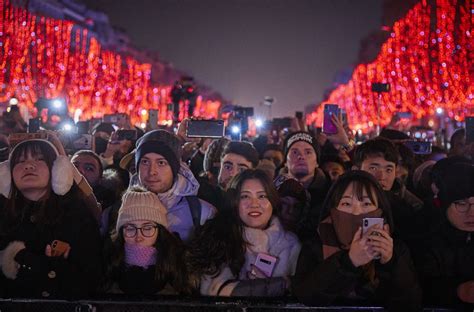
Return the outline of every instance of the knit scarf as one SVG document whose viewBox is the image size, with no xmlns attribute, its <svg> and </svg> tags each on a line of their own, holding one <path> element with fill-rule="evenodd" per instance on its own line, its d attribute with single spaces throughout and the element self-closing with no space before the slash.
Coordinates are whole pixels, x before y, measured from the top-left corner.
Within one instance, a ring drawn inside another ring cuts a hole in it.
<svg viewBox="0 0 474 312">
<path fill-rule="evenodd" d="M 354 235 L 358 228 L 362 226 L 362 220 L 365 218 L 373 218 L 382 216 L 382 210 L 380 209 L 364 214 L 359 215 L 355 215 L 343 212 L 336 209 L 332 209 L 329 216 L 322 220 L 319 226 L 318 231 L 322 242 L 323 254 L 324 260 L 341 250 L 349 250 Z M 379 281 L 376 275 L 374 262 L 372 261 L 362 267 L 365 276 L 373 287 L 377 288 Z"/>
<path fill-rule="evenodd" d="M 124 260 L 127 265 L 133 266 L 137 266 L 141 267 L 146 268 L 156 263 L 157 253 L 156 248 L 152 247 L 143 246 L 136 244 L 131 244 L 125 243 L 125 258 Z"/>
</svg>

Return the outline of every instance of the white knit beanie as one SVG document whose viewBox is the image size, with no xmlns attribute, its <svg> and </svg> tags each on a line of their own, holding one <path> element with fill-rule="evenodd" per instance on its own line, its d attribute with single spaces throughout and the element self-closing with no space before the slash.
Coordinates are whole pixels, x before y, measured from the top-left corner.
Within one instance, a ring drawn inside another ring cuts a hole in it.
<svg viewBox="0 0 474 312">
<path fill-rule="evenodd" d="M 117 221 L 116 230 L 119 231 L 122 226 L 127 223 L 133 221 L 142 220 L 151 221 L 161 225 L 167 228 L 168 226 L 166 215 L 166 209 L 157 196 L 153 193 L 148 191 L 134 190 L 127 190 L 122 197 L 122 203 L 118 213 L 118 217 Z"/>
</svg>

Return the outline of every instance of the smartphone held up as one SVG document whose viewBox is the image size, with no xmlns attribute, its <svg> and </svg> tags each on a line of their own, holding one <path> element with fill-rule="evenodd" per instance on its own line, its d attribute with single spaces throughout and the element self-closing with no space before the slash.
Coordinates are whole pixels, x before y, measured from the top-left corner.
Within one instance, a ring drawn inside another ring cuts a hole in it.
<svg viewBox="0 0 474 312">
<path fill-rule="evenodd" d="M 189 120 L 187 123 L 187 128 L 186 133 L 187 137 L 192 138 L 201 138 L 205 137 L 210 138 L 219 138 L 223 137 L 225 133 L 224 122 L 223 120 Z"/>
<path fill-rule="evenodd" d="M 322 130 L 325 134 L 336 134 L 337 132 L 337 128 L 335 124 L 334 124 L 332 120 L 332 116 L 338 116 L 339 112 L 339 106 L 335 104 L 325 104 L 324 109 L 323 125 Z"/>
</svg>

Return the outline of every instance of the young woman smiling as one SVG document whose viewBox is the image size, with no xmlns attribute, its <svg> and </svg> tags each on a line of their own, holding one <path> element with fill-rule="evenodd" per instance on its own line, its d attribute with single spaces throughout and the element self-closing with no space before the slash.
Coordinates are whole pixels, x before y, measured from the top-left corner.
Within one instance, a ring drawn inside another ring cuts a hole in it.
<svg viewBox="0 0 474 312">
<path fill-rule="evenodd" d="M 229 209 L 225 209 L 213 219 L 204 224 L 190 245 L 187 259 L 190 272 L 197 274 L 201 281 L 200 288 L 201 294 L 215 296 L 279 296 L 285 294 L 289 285 L 289 276 L 293 275 L 300 248 L 300 244 L 295 234 L 284 230 L 276 214 L 279 207 L 279 199 L 272 183 L 263 171 L 250 169 L 244 171 L 232 179 L 227 192 Z M 262 258 L 267 267 L 261 264 Z"/>
</svg>

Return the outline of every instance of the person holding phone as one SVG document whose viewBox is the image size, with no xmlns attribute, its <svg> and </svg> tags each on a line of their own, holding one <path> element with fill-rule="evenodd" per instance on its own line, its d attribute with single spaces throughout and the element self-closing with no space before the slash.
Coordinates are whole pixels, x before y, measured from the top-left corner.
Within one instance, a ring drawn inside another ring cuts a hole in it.
<svg viewBox="0 0 474 312">
<path fill-rule="evenodd" d="M 331 188 L 324 203 L 316 239 L 303 245 L 295 276 L 292 280 L 292 291 L 303 304 L 318 305 L 383 305 L 391 311 L 404 311 L 419 310 L 421 306 L 421 293 L 408 249 L 402 242 L 392 239 L 393 223 L 389 205 L 381 187 L 371 175 L 362 171 L 351 171 L 340 177 Z M 362 232 L 364 218 L 383 218 L 385 222 L 384 226 L 374 225 Z"/>
<path fill-rule="evenodd" d="M 68 157 L 59 152 L 53 144 L 45 140 L 27 140 L 16 145 L 7 161 L 0 163 L 0 244 L 1 282 L 5 287 L 5 292 L 2 297 L 81 298 L 91 295 L 95 290 L 102 273 L 101 266 L 101 242 L 98 223 L 86 203 L 79 186 L 74 183 L 75 169 Z"/>
<path fill-rule="evenodd" d="M 112 132 L 109 140 L 107 143 L 105 151 L 103 153 L 99 154 L 103 163 L 108 166 L 113 165 L 119 167 L 120 160 L 126 155 L 132 151 L 135 141 L 132 137 L 125 135 L 125 136 L 120 134 L 128 134 L 125 131 L 133 132 L 134 130 L 118 130 L 113 132 Z M 135 130 L 135 139 L 138 136 Z"/>
<path fill-rule="evenodd" d="M 116 228 L 112 235 L 111 245 L 106 248 L 108 261 L 107 281 L 105 290 L 110 293 L 121 293 L 139 295 L 149 295 L 161 293 L 176 294 L 188 294 L 192 292 L 192 286 L 186 273 L 183 259 L 184 247 L 181 241 L 168 230 L 167 213 L 166 209 L 155 194 L 139 187 L 134 187 L 124 193 L 117 221 Z"/>
<path fill-rule="evenodd" d="M 297 260 L 300 250 L 300 243 L 295 234 L 285 231 L 276 215 L 279 208 L 279 200 L 276 191 L 268 177 L 263 171 L 248 169 L 235 176 L 231 181 L 228 189 L 229 201 L 229 209 L 219 212 L 215 218 L 207 221 L 189 245 L 187 260 L 189 272 L 194 272 L 201 280 L 200 291 L 202 295 L 217 296 L 279 296 L 284 295 L 289 287 L 289 276 L 294 274 Z"/>
</svg>

